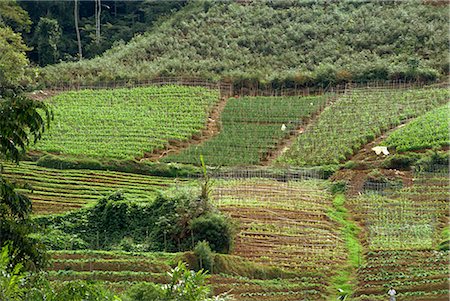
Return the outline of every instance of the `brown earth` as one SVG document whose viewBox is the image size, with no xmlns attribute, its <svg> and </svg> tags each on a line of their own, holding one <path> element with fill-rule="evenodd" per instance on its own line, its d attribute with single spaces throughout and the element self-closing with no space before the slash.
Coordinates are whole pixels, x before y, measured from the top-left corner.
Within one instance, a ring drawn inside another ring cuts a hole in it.
<svg viewBox="0 0 450 301">
<path fill-rule="evenodd" d="M 221 114 L 227 102 L 227 98 L 221 98 L 217 105 L 213 108 L 208 117 L 208 120 L 205 128 L 198 134 L 192 136 L 190 140 L 185 141 L 175 140 L 169 140 L 168 144 L 165 149 L 160 149 L 152 151 L 154 152 L 144 154 L 144 158 L 140 158 L 140 161 L 157 161 L 162 158 L 170 154 L 177 154 L 189 147 L 193 145 L 197 145 L 202 143 L 206 140 L 210 139 L 218 134 L 221 130 L 220 119 Z"/>
</svg>

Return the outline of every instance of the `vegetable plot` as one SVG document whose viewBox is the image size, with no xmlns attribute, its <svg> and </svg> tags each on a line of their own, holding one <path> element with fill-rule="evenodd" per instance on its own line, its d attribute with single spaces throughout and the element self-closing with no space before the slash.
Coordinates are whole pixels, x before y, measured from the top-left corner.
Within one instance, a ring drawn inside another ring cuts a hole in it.
<svg viewBox="0 0 450 301">
<path fill-rule="evenodd" d="M 130 196 L 146 201 L 151 201 L 158 191 L 176 183 L 173 179 L 125 173 L 104 171 L 76 170 L 62 170 L 39 167 L 35 163 L 27 162 L 21 162 L 19 166 L 1 162 L 5 168 L 2 175 L 14 182 L 21 188 L 17 190 L 29 196 L 33 203 L 33 213 L 38 214 L 42 214 L 61 213 L 66 211 L 78 209 L 88 203 L 97 201 L 100 197 L 108 195 L 119 190 Z"/>
<path fill-rule="evenodd" d="M 297 133 L 297 129 L 304 124 L 306 118 L 316 112 L 325 105 L 330 95 L 295 97 L 253 97 L 233 98 L 229 99 L 221 117 L 222 129 L 217 136 L 197 146 L 192 146 L 179 154 L 167 157 L 164 161 L 199 164 L 199 157 L 203 154 L 206 164 L 215 166 L 222 165 L 242 165 L 257 164 L 266 159 L 272 152 L 276 150 L 279 143 L 285 138 Z"/>
<path fill-rule="evenodd" d="M 427 89 L 394 90 L 388 89 L 368 89 L 351 90 L 341 97 L 337 102 L 326 108 L 313 125 L 305 133 L 300 134 L 296 142 L 278 161 L 300 166 L 309 165 L 335 164 L 343 161 L 364 145 L 378 136 L 384 131 L 396 126 L 408 119 L 419 115 L 447 102 L 450 96 L 450 90 L 441 88 Z"/>
<path fill-rule="evenodd" d="M 271 180 L 257 179 L 243 179 L 241 180 L 218 180 L 214 194 L 216 202 L 222 212 L 227 212 L 234 219 L 239 222 L 240 228 L 235 244 L 234 254 L 258 263 L 280 267 L 295 271 L 298 275 L 311 277 L 308 283 L 315 284 L 314 294 L 310 292 L 311 299 L 324 300 L 327 293 L 326 289 L 330 275 L 334 274 L 336 268 L 344 263 L 346 258 L 345 242 L 341 239 L 339 228 L 327 215 L 331 205 L 331 197 L 327 191 L 325 182 L 313 180 L 295 181 L 285 183 Z M 271 300 L 292 300 L 278 296 Z M 255 295 L 254 300 L 260 300 L 261 296 Z"/>
<path fill-rule="evenodd" d="M 169 86 L 106 90 L 86 90 L 62 93 L 48 100 L 54 107 L 55 119 L 49 131 L 36 146 L 36 150 L 75 155 L 83 155 L 104 158 L 129 159 L 143 156 L 145 152 L 151 152 L 156 149 L 163 149 L 172 140 L 188 140 L 195 134 L 199 133 L 206 124 L 208 113 L 212 107 L 219 99 L 219 91 L 198 87 L 175 86 Z"/>
<path fill-rule="evenodd" d="M 364 195 L 354 200 L 352 206 L 358 219 L 365 224 L 368 235 L 367 239 L 370 251 L 365 254 L 365 263 L 357 271 L 358 287 L 352 300 L 363 301 L 386 300 L 386 293 L 390 286 L 394 287 L 398 293 L 397 300 L 448 300 L 449 296 L 448 286 L 449 260 L 449 251 L 442 248 L 441 230 L 443 226 L 448 226 L 448 216 L 450 195 L 449 190 L 448 173 L 421 173 L 415 173 L 414 184 L 391 195 L 389 199 L 379 196 L 370 196 Z"/>
<path fill-rule="evenodd" d="M 400 152 L 412 150 L 417 150 L 435 147 L 445 146 L 450 144 L 449 132 L 450 124 L 449 114 L 450 112 L 450 104 L 447 104 L 433 110 L 411 122 L 393 133 L 385 140 L 384 144 L 395 149 Z"/>
</svg>

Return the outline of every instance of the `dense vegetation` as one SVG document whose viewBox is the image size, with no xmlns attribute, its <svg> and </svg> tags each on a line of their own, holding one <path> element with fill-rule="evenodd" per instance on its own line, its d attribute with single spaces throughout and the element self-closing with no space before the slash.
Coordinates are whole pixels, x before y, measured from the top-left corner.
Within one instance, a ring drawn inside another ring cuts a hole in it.
<svg viewBox="0 0 450 301">
<path fill-rule="evenodd" d="M 246 84 L 259 81 L 263 84 L 270 80 L 275 87 L 281 84 L 294 85 L 329 84 L 351 80 L 359 81 L 397 79 L 416 79 L 431 80 L 448 71 L 447 33 L 449 29 L 446 10 L 441 7 L 414 2 L 367 2 L 339 1 L 324 5 L 308 1 L 254 1 L 246 5 L 230 1 L 193 1 L 170 19 L 153 28 L 146 33 L 131 40 L 128 44 L 117 45 L 100 57 L 76 63 L 65 63 L 45 68 L 42 72 L 42 81 L 53 84 L 63 81 L 92 82 L 126 79 L 142 80 L 161 75 L 185 75 L 212 78 L 231 78 Z"/>
<path fill-rule="evenodd" d="M 3 164 L 4 167 L 3 176 L 16 184 L 18 191 L 28 196 L 33 201 L 33 214 L 48 214 L 63 213 L 67 211 L 79 209 L 87 204 L 92 204 L 96 203 L 99 197 L 103 197 L 118 191 L 126 194 L 128 198 L 138 199 L 142 201 L 152 201 L 157 195 L 159 190 L 167 188 L 177 183 L 182 183 L 187 182 L 180 179 L 175 183 L 174 179 L 157 177 L 107 171 L 79 170 L 75 169 L 67 170 L 59 170 L 40 167 L 34 163 L 30 162 L 21 162 L 19 166 L 8 164 Z"/>
<path fill-rule="evenodd" d="M 382 133 L 408 119 L 419 115 L 446 102 L 449 96 L 448 89 L 415 89 L 401 90 L 379 89 L 367 89 L 355 90 L 343 95 L 333 104 L 325 109 L 316 121 L 302 134 L 298 136 L 296 143 L 279 158 L 278 162 L 286 162 L 291 165 L 317 165 L 339 163 L 346 159 L 368 142 L 374 139 Z"/>
<path fill-rule="evenodd" d="M 394 132 L 384 142 L 387 146 L 395 148 L 399 152 L 445 146 L 450 144 L 449 131 L 450 124 L 448 119 L 450 106 L 446 105 L 435 109 L 420 117 Z"/>
<path fill-rule="evenodd" d="M 63 93 L 51 98 L 49 102 L 54 108 L 55 124 L 36 146 L 37 150 L 66 154 L 105 158 L 133 159 L 135 157 L 143 157 L 145 153 L 150 153 L 157 149 L 162 149 L 172 140 L 187 140 L 193 135 L 199 133 L 206 124 L 208 113 L 214 104 L 220 99 L 217 91 L 199 87 L 165 86 L 127 89 L 101 90 L 87 90 Z"/>
<path fill-rule="evenodd" d="M 230 165 L 254 165 L 266 160 L 277 148 L 282 140 L 296 133 L 299 127 L 304 124 L 306 119 L 324 107 L 329 95 L 301 97 L 254 97 L 230 98 L 227 103 L 221 115 L 221 129 L 219 134 L 199 145 L 192 145 L 179 154 L 165 157 L 164 162 L 175 162 L 199 164 L 200 155 L 203 155 L 206 163 L 211 166 Z"/>
<path fill-rule="evenodd" d="M 28 55 L 31 61 L 38 63 L 42 66 L 63 61 L 72 61 L 78 59 L 80 55 L 78 51 L 75 22 L 75 15 L 79 20 L 80 43 L 83 58 L 92 58 L 111 48 L 112 44 L 127 42 L 136 34 L 143 33 L 160 19 L 183 7 L 186 1 L 179 0 L 175 1 L 114 1 L 110 0 L 92 1 L 78 1 L 78 10 L 74 10 L 75 1 L 27 1 L 20 0 L 16 2 L 28 13 L 30 20 L 30 30 L 25 35 L 25 42 L 32 48 Z"/>
<path fill-rule="evenodd" d="M 48 245 L 53 249 L 69 248 L 76 249 L 120 249 L 128 251 L 179 251 L 193 249 L 196 242 L 206 240 L 214 251 L 226 253 L 231 249 L 233 229 L 227 218 L 215 211 L 208 201 L 191 190 L 185 189 L 165 192 L 158 195 L 153 202 L 126 199 L 124 194 L 119 192 L 103 198 L 92 207 L 58 216 L 45 216 L 38 219 L 41 224 L 47 226 L 48 232 L 44 238 Z M 72 244 L 61 243 L 64 239 L 72 237 Z"/>
<path fill-rule="evenodd" d="M 437 1 L 393 2 L 223 1 L 183 1 L 179 2 L 149 1 L 126 2 L 103 0 L 76 2 L 21 2 L 33 19 L 14 1 L 0 1 L 0 211 L 0 300 L 5 301 L 158 301 L 189 301 L 224 300 L 216 295 L 231 291 L 236 300 L 249 301 L 333 300 L 350 298 L 360 301 L 385 300 L 388 286 L 395 286 L 400 301 L 448 300 L 449 244 L 449 164 L 448 139 L 448 91 L 443 84 L 421 89 L 371 84 L 369 89 L 359 88 L 308 97 L 242 97 L 238 96 L 334 91 L 334 87 L 324 87 L 352 80 L 433 80 L 448 70 L 448 17 Z M 229 99 L 222 114 L 218 91 L 194 87 L 171 86 L 61 93 L 50 100 L 56 116 L 50 134 L 46 134 L 52 114 L 45 102 L 30 100 L 23 92 L 38 74 L 43 85 L 69 80 L 78 84 L 103 81 L 146 80 L 156 76 L 167 75 L 233 80 L 237 97 Z M 211 133 L 208 115 L 216 104 L 215 110 L 221 114 L 219 134 L 163 161 L 201 162 L 201 166 L 140 160 L 143 155 L 172 145 L 165 153 L 190 142 L 199 133 Z M 397 148 L 395 155 L 375 156 L 366 143 L 418 115 L 423 115 L 394 132 L 386 143 Z M 287 165 L 235 169 L 230 166 L 210 174 L 204 163 L 222 165 L 268 163 L 283 150 L 277 162 Z M 101 58 L 32 69 L 25 53 L 30 50 L 21 38 L 34 47 L 29 57 L 42 66 L 64 60 L 96 56 L 114 44 Z M 44 137 L 35 148 L 53 153 L 34 152 L 24 154 L 28 146 Z M 144 31 L 149 31 L 126 44 L 114 42 Z M 193 187 L 190 175 L 203 176 L 200 187 Z M 331 180 L 311 180 L 335 171 Z M 16 162 L 25 159 L 37 162 L 3 163 L 5 158 Z M 357 152 L 352 161 L 338 165 Z M 291 169 L 297 166 L 315 166 L 304 169 Z"/>
</svg>

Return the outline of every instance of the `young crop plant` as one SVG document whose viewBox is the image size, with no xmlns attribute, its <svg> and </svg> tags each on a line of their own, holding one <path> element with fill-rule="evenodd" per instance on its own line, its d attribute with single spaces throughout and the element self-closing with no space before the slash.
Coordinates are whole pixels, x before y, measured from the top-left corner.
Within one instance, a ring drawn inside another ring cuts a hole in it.
<svg viewBox="0 0 450 301">
<path fill-rule="evenodd" d="M 396 151 L 401 152 L 437 147 L 441 147 L 450 145 L 450 139 L 449 135 L 450 121 L 449 117 L 450 109 L 450 104 L 446 104 L 427 113 L 419 117 L 403 127 L 397 130 L 393 133 L 385 140 L 384 144 L 395 149 Z"/>
<path fill-rule="evenodd" d="M 199 145 L 190 147 L 177 155 L 168 156 L 164 161 L 169 162 L 174 162 L 200 164 L 199 158 L 202 154 L 206 164 L 214 166 L 253 165 L 265 160 L 277 149 L 279 143 L 285 138 L 297 133 L 298 129 L 304 124 L 305 120 L 325 105 L 330 95 L 322 95 L 320 96 L 294 97 L 246 97 L 229 99 L 221 117 L 222 128 L 219 134 L 211 139 Z"/>
<path fill-rule="evenodd" d="M 81 155 L 98 158 L 131 159 L 142 156 L 155 150 L 164 148 L 172 140 L 188 140 L 203 129 L 207 121 L 207 117 L 209 112 L 219 99 L 219 91 L 199 87 L 173 86 L 135 88 L 131 89 L 124 88 L 109 90 L 88 90 L 65 92 L 51 98 L 48 102 L 53 106 L 55 117 L 54 124 L 50 130 L 36 146 L 36 150 L 77 156 Z"/>
<path fill-rule="evenodd" d="M 277 161 L 299 166 L 309 166 L 340 163 L 349 157 L 367 143 L 373 140 L 387 130 L 396 126 L 409 119 L 422 114 L 447 102 L 450 95 L 450 90 L 438 88 L 397 90 L 380 88 L 376 89 L 358 89 L 349 91 L 333 104 L 324 110 L 316 121 L 303 133 L 299 135 L 297 140 L 290 149 L 281 156 Z"/>
</svg>

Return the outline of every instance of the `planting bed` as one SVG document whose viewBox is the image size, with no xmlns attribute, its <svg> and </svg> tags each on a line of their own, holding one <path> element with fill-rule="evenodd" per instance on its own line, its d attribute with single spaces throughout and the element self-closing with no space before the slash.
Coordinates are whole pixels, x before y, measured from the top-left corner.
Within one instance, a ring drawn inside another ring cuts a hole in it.
<svg viewBox="0 0 450 301">
<path fill-rule="evenodd" d="M 130 159 L 143 156 L 145 152 L 150 153 L 155 150 L 164 148 L 172 140 L 188 140 L 194 135 L 199 133 L 206 125 L 208 115 L 213 106 L 219 101 L 219 91 L 198 87 L 170 86 L 150 87 L 128 89 L 100 90 L 85 90 L 62 93 L 48 100 L 53 108 L 55 119 L 49 131 L 43 137 L 34 148 L 38 150 L 73 155 L 80 155 L 105 158 Z"/>
<path fill-rule="evenodd" d="M 19 191 L 24 193 L 29 196 L 33 203 L 33 213 L 38 214 L 43 214 L 60 213 L 80 208 L 86 204 L 96 202 L 100 197 L 108 195 L 116 191 L 122 191 L 127 195 L 143 201 L 148 201 L 152 199 L 158 191 L 172 185 L 176 185 L 178 180 L 167 178 L 139 175 L 126 173 L 103 171 L 81 170 L 60 170 L 41 167 L 31 162 L 21 162 L 19 166 L 8 163 L 2 163 L 5 168 L 2 174 L 20 187 Z"/>
<path fill-rule="evenodd" d="M 295 270 L 299 276 L 306 274 L 311 277 L 311 284 L 316 283 L 318 292 L 325 294 L 329 277 L 334 274 L 336 268 L 346 260 L 345 246 L 340 236 L 339 226 L 326 215 L 331 206 L 331 196 L 327 193 L 326 186 L 323 181 L 307 180 L 300 182 L 282 182 L 260 179 L 245 179 L 228 181 L 223 180 L 218 183 L 214 192 L 215 200 L 221 211 L 226 212 L 239 223 L 240 227 L 233 254 L 241 256 L 255 262 Z"/>
<path fill-rule="evenodd" d="M 362 196 L 353 200 L 352 206 L 357 218 L 366 226 L 368 250 L 365 255 L 365 262 L 358 271 L 358 287 L 355 294 L 355 300 L 385 300 L 390 286 L 394 287 L 398 293 L 398 300 L 415 300 L 419 301 L 438 300 L 449 300 L 449 251 L 438 250 L 442 228 L 448 224 L 448 217 L 450 193 L 447 173 L 427 173 L 421 172 L 415 174 L 413 185 L 397 191 L 388 197 L 374 196 Z"/>
<path fill-rule="evenodd" d="M 428 148 L 446 146 L 450 145 L 449 130 L 450 124 L 449 113 L 450 107 L 448 103 L 427 113 L 394 132 L 387 138 L 384 144 L 395 149 L 400 152 L 404 151 L 424 149 Z"/>
<path fill-rule="evenodd" d="M 339 163 L 348 158 L 368 142 L 373 140 L 387 130 L 396 126 L 409 119 L 420 115 L 447 102 L 450 95 L 450 91 L 445 88 L 397 90 L 391 89 L 368 89 L 351 90 L 340 97 L 337 101 L 326 108 L 316 121 L 303 133 L 298 136 L 297 140 L 292 146 L 278 161 L 287 163 L 291 165 L 317 165 Z"/>
<path fill-rule="evenodd" d="M 306 119 L 325 106 L 331 95 L 323 95 L 319 96 L 295 97 L 252 97 L 232 98 L 228 100 L 221 116 L 221 130 L 219 134 L 199 145 L 194 145 L 176 155 L 167 156 L 163 161 L 199 164 L 200 155 L 204 156 L 206 164 L 215 166 L 224 165 L 242 165 L 257 164 L 268 159 L 271 153 L 275 152 L 284 139 L 299 132 L 306 124 Z"/>
</svg>

